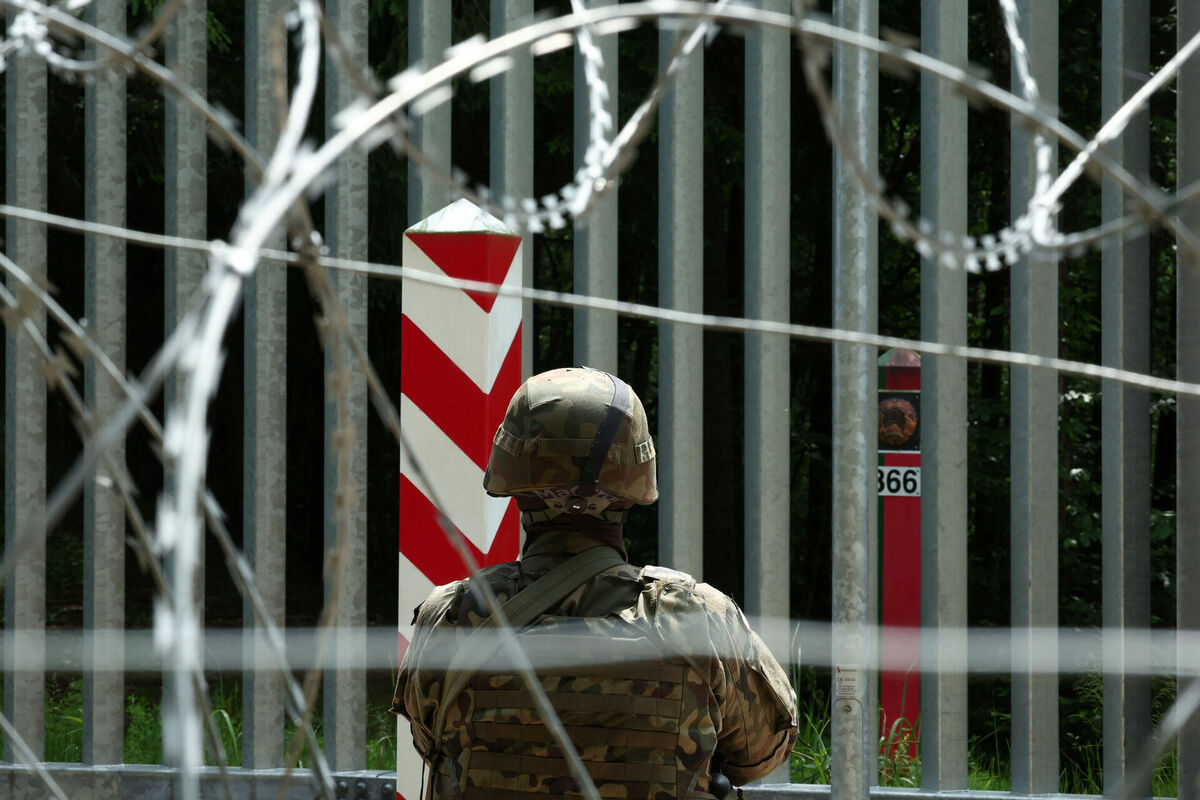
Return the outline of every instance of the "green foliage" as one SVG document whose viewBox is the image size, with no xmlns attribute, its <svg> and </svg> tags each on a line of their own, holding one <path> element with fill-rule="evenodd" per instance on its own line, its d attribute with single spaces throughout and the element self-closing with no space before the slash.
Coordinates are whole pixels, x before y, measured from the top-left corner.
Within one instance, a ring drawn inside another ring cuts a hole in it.
<svg viewBox="0 0 1200 800">
<path fill-rule="evenodd" d="M 1074 679 L 1071 692 L 1064 692 L 1064 708 L 1071 709 L 1064 713 L 1064 732 L 1061 762 L 1060 792 L 1100 794 L 1104 791 L 1103 768 L 1103 706 L 1104 684 L 1103 677 L 1098 674 L 1087 674 Z M 1157 797 L 1175 797 L 1177 790 L 1177 752 L 1174 744 L 1156 763 L 1151 778 L 1151 794 Z M 1156 677 L 1151 680 L 1151 722 L 1157 726 L 1176 698 L 1176 680 L 1171 677 Z"/>
<path fill-rule="evenodd" d="M 285 722 L 285 753 L 291 753 L 294 746 L 293 741 L 298 734 L 306 740 L 300 745 L 294 765 L 299 768 L 311 767 L 313 756 L 307 739 L 292 719 L 288 718 Z M 310 723 L 317 745 L 323 744 L 323 732 L 322 721 L 319 715 L 314 712 Z"/>
<path fill-rule="evenodd" d="M 798 699 L 798 737 L 790 757 L 790 767 L 791 781 L 795 783 L 828 784 L 831 768 L 830 714 L 826 686 L 813 668 L 796 666 L 792 676 L 793 688 Z"/>
<path fill-rule="evenodd" d="M 826 784 L 830 782 L 831 766 L 830 721 L 827 710 L 823 715 L 809 707 L 800 716 L 800 733 L 790 758 L 791 781 L 795 783 Z"/>
<path fill-rule="evenodd" d="M 1061 765 L 1060 789 L 1065 792 L 1078 791 L 1098 794 L 1102 792 L 1103 783 L 1102 732 L 1103 706 L 1103 681 L 1101 675 L 1084 675 L 1073 681 L 1072 691 L 1065 693 L 1063 728 L 1064 745 L 1060 753 Z"/>
<path fill-rule="evenodd" d="M 241 746 L 242 726 L 240 682 L 220 679 L 210 692 L 210 704 L 212 709 L 208 726 L 210 730 L 215 730 L 220 742 L 220 753 L 215 752 L 211 740 L 206 740 L 206 763 L 210 765 L 218 764 L 223 760 L 227 765 L 237 766 L 242 764 Z"/>
<path fill-rule="evenodd" d="M 45 753 L 47 761 L 77 762 L 82 761 L 83 724 L 82 715 L 82 678 L 77 678 L 69 681 L 53 680 L 47 682 L 45 722 Z"/>
<path fill-rule="evenodd" d="M 829 784 L 832 760 L 830 698 L 827 690 L 822 687 L 822 677 L 812 668 L 796 669 L 793 678 L 793 685 L 799 699 L 798 737 L 790 757 L 790 774 L 792 782 L 810 784 Z M 903 714 L 878 738 L 878 753 L 879 783 L 884 786 L 919 787 L 921 775 L 919 757 L 913 752 L 919 744 L 919 724 L 904 719 Z"/>
<path fill-rule="evenodd" d="M 164 0 L 126 0 L 127 10 L 130 16 L 136 19 L 152 17 L 163 5 Z"/>
<path fill-rule="evenodd" d="M 232 42 L 232 38 L 225 26 L 217 15 L 211 11 L 207 13 L 207 35 L 209 47 L 220 53 L 226 54 L 229 53 Z"/>
<path fill-rule="evenodd" d="M 1085 732 L 1064 735 L 1060 759 L 1060 791 L 1066 794 L 1103 794 L 1102 726 L 1103 708 L 1103 681 L 1100 675 L 1087 675 L 1076 678 L 1063 695 L 1075 701 L 1063 715 L 1064 730 Z M 798 738 L 790 759 L 791 780 L 795 783 L 829 784 L 831 772 L 831 712 L 827 692 L 814 688 L 815 675 L 809 670 L 794 679 L 801 701 Z M 1011 791 L 1011 761 L 1006 740 L 1010 725 L 1006 701 L 1003 708 L 994 706 L 984 709 L 994 722 L 988 733 L 970 737 L 968 752 L 969 790 Z M 921 783 L 921 762 L 919 752 L 910 756 L 909 744 L 919 744 L 919 721 L 909 726 L 902 717 L 879 736 L 879 786 L 919 787 Z M 1156 797 L 1176 797 L 1177 756 L 1174 747 L 1158 760 L 1152 776 L 1152 795 Z M 1152 681 L 1152 720 L 1156 726 L 1176 698 L 1175 679 L 1161 676 Z"/>
<path fill-rule="evenodd" d="M 879 738 L 878 774 L 880 785 L 885 786 L 916 788 L 921 786 L 921 764 L 919 756 L 919 719 L 910 722 L 901 714 Z"/>
<path fill-rule="evenodd" d="M 398 728 L 396 716 L 392 714 L 388 708 L 381 704 L 371 704 L 367 710 L 367 741 L 366 768 L 370 770 L 381 770 L 394 771 L 396 767 L 397 741 L 396 734 Z M 407 736 L 407 721 L 402 726 Z"/>
<path fill-rule="evenodd" d="M 207 13 L 207 34 L 208 44 L 210 48 L 220 53 L 228 53 L 233 41 L 227 28 L 216 11 L 210 9 Z M 127 11 L 132 22 L 136 25 L 140 22 L 146 22 L 155 16 L 164 4 L 164 0 L 126 0 Z"/>
<path fill-rule="evenodd" d="M 131 692 L 127 695 L 125 707 L 126 724 L 125 729 L 125 763 L 142 764 L 157 764 L 162 762 L 162 723 L 160 710 L 157 699 L 138 692 Z"/>
<path fill-rule="evenodd" d="M 77 763 L 82 761 L 83 714 L 82 678 L 68 680 L 51 679 L 47 683 L 45 714 L 46 724 L 45 761 Z M 162 721 L 157 689 L 131 688 L 125 700 L 125 764 L 162 764 Z M 206 725 L 206 765 L 216 765 L 220 761 L 208 737 L 209 730 L 215 730 L 220 738 L 225 764 L 239 767 L 242 763 L 242 701 L 239 681 L 220 678 L 210 692 L 211 717 Z M 368 704 L 366 719 L 366 769 L 392 772 L 396 766 L 396 719 L 381 702 Z M 312 723 L 318 745 L 323 746 L 322 724 L 320 712 L 314 712 Z M 297 767 L 312 767 L 312 755 L 307 743 L 301 749 Z M 289 747 L 297 729 L 289 718 L 285 727 L 285 739 Z"/>
<path fill-rule="evenodd" d="M 1008 772 L 1001 773 L 987 767 L 988 762 L 972 756 L 969 760 L 968 775 L 968 789 L 976 790 L 1011 791 L 1011 778 Z"/>
</svg>

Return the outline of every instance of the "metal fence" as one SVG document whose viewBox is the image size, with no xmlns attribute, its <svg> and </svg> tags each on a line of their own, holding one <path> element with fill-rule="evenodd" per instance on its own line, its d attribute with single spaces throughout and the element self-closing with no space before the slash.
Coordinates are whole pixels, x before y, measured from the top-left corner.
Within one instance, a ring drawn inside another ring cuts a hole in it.
<svg viewBox="0 0 1200 800">
<path fill-rule="evenodd" d="M 1059 375 L 1103 380 L 1104 779 L 1106 795 L 1148 795 L 1149 673 L 1139 643 L 1149 625 L 1149 390 L 1177 398 L 1178 716 L 1178 797 L 1200 796 L 1200 724 L 1190 692 L 1200 617 L 1200 501 L 1190 487 L 1200 472 L 1200 337 L 1189 316 L 1200 311 L 1194 191 L 1200 123 L 1196 4 L 1178 4 L 1178 58 L 1150 73 L 1150 5 L 1142 0 L 1102 0 L 1102 113 L 1091 142 L 1058 121 L 1058 0 L 998 0 L 1011 40 L 1011 95 L 968 70 L 968 3 L 921 0 L 919 46 L 880 39 L 877 0 L 835 0 L 830 17 L 788 0 L 570 4 L 491 0 L 489 41 L 451 42 L 459 2 L 408 0 L 409 70 L 382 87 L 366 74 L 372 7 L 366 0 L 328 0 L 323 7 L 246 0 L 240 62 L 246 66 L 242 132 L 208 96 L 213 18 L 204 0 L 164 4 L 153 25 L 128 38 L 125 0 L 94 0 L 85 11 L 5 0 L 5 321 L 4 751 L 0 782 L 13 795 L 45 793 L 27 762 L 44 758 L 46 671 L 70 670 L 83 675 L 82 764 L 50 768 L 73 796 L 157 796 L 180 774 L 179 797 L 222 792 L 220 773 L 202 773 L 201 715 L 193 713 L 203 668 L 204 547 L 226 548 L 244 608 L 242 769 L 228 772 L 236 797 L 276 792 L 285 753 L 284 714 L 303 722 L 322 689 L 324 757 L 316 782 L 341 796 L 393 791 L 394 781 L 364 771 L 366 672 L 381 661 L 366 624 L 367 532 L 366 503 L 369 402 L 389 421 L 388 389 L 361 360 L 370 320 L 367 276 L 400 273 L 368 262 L 369 149 L 386 141 L 408 157 L 407 219 L 411 224 L 467 193 L 525 235 L 525 372 L 532 368 L 536 302 L 573 306 L 575 361 L 616 371 L 619 326 L 626 315 L 658 319 L 659 561 L 702 575 L 704 482 L 721 468 L 705 462 L 692 421 L 704 416 L 705 329 L 743 333 L 744 445 L 746 609 L 777 654 L 790 661 L 796 622 L 789 623 L 790 345 L 797 337 L 833 344 L 832 648 L 823 666 L 861 669 L 864 679 L 832 706 L 832 788 L 754 789 L 754 797 L 995 797 L 968 789 L 967 680 L 967 369 L 972 360 L 1011 366 L 1011 575 L 1012 795 L 1044 795 L 1059 790 L 1058 641 L 1058 587 Z M 875 444 L 878 351 L 896 345 L 923 352 L 921 792 L 870 788 L 877 782 L 873 628 L 877 596 Z M 326 653 L 306 683 L 276 661 L 288 609 L 287 496 L 289 351 L 288 270 L 300 265 L 321 305 L 325 365 L 323 549 L 335 555 L 324 578 Z M 706 69 L 744 68 L 744 314 L 738 320 L 704 315 L 704 86 Z M 834 146 L 833 328 L 791 323 L 789 130 L 824 124 Z M 152 661 L 163 674 L 165 768 L 113 767 L 124 762 L 124 700 L 128 659 L 126 593 L 144 577 L 125 573 L 127 539 L 142 551 L 161 581 Z M 648 129 L 635 123 L 657 110 L 659 307 L 617 302 L 622 225 L 617 182 Z M 242 313 L 241 400 L 243 408 L 241 519 L 227 517 L 203 489 L 207 452 L 234 446 L 209 435 L 205 407 L 220 378 L 220 340 L 236 308 Z M 1011 225 L 995 235 L 967 239 L 969 100 L 1011 114 Z M 921 187 L 919 215 L 892 202 L 878 179 L 880 68 L 919 72 Z M 576 174 L 559 193 L 534 197 L 537 57 L 575 46 L 574 117 Z M 45 535 L 82 493 L 84 550 L 82 664 L 52 663 Z M 1070 247 L 1103 244 L 1102 365 L 1058 359 L 1060 258 Z M 129 217 L 130 130 L 140 122 L 126 83 L 131 72 L 150 79 L 164 98 L 162 234 Z M 880 220 L 921 253 L 920 342 L 878 335 Z M 1178 239 L 1175 380 L 1147 376 L 1151 319 L 1146 222 Z M 443 90 L 456 78 L 489 79 L 488 196 L 463 183 L 450 160 L 455 103 Z M 664 79 L 633 118 L 606 125 L 619 85 L 618 33 L 655 24 Z M 996 267 L 1011 275 L 1011 352 L 967 347 L 968 272 Z M 51 104 L 69 80 L 82 80 L 83 174 L 77 198 L 47 197 L 48 176 L 65 133 L 52 128 Z M 1168 200 L 1149 184 L 1148 119 L 1130 99 L 1175 79 L 1176 194 Z M 1103 229 L 1066 237 L 1055 223 L 1083 149 L 1103 175 Z M 83 233 L 83 315 L 67 313 L 44 288 L 52 261 L 47 229 Z M 534 237 L 562 221 L 574 228 L 574 295 L 539 292 L 533 268 Z M 143 518 L 126 464 L 127 432 L 142 425 L 164 454 L 164 489 L 155 520 Z M 228 230 L 213 219 L 208 136 L 245 161 L 245 200 Z M 128 377 L 128 308 L 162 303 L 163 347 L 137 378 Z M 54 473 L 46 460 L 52 403 L 72 407 L 83 443 L 77 464 Z M 146 298 L 125 268 L 131 248 L 163 247 L 164 297 Z M 323 189 L 323 252 L 283 234 L 315 224 L 296 203 L 310 186 Z M 705 64 L 705 35 L 743 35 L 744 65 Z M 816 99 L 821 119 L 797 119 L 791 105 L 800 79 Z M 597 36 L 595 52 L 579 46 L 580 31 Z M 52 336 L 63 334 L 74 355 L 61 355 Z"/>
</svg>

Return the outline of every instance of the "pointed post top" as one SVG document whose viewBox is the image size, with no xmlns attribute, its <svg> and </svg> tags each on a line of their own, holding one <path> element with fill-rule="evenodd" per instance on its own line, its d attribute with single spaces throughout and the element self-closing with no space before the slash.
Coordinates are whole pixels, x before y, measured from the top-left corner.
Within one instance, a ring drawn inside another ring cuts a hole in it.
<svg viewBox="0 0 1200 800">
<path fill-rule="evenodd" d="M 515 237 L 520 235 L 500 220 L 466 199 L 461 198 L 410 227 L 405 234 L 422 233 L 487 233 Z"/>
<path fill-rule="evenodd" d="M 879 366 L 884 367 L 911 367 L 920 368 L 921 364 L 921 355 L 913 351 L 902 348 L 893 348 L 887 350 L 879 357 L 878 362 Z"/>
</svg>

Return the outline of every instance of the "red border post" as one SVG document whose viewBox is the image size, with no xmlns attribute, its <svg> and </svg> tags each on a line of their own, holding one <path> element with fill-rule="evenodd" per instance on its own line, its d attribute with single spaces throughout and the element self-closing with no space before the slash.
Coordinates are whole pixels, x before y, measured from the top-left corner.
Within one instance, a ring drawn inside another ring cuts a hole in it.
<svg viewBox="0 0 1200 800">
<path fill-rule="evenodd" d="M 519 513 L 512 499 L 487 497 L 482 485 L 492 440 L 509 400 L 521 383 L 521 298 L 444 288 L 409 278 L 402 283 L 401 350 L 401 423 L 409 450 L 401 454 L 399 553 L 399 654 L 402 658 L 412 632 L 412 612 L 434 586 L 462 578 L 469 570 L 444 534 L 437 517 L 440 510 L 466 539 L 479 565 L 515 560 L 519 551 Z M 521 279 L 521 237 L 467 200 L 459 200 L 406 230 L 403 246 L 403 266 L 433 274 L 520 287 Z M 414 800 L 420 797 L 421 761 L 412 745 L 407 722 L 401 718 L 397 738 L 397 796 Z"/>
<path fill-rule="evenodd" d="M 879 647 L 883 667 L 880 677 L 880 734 L 891 749 L 905 745 L 910 756 L 916 757 L 916 722 L 919 712 L 919 645 L 921 594 L 920 356 L 911 350 L 895 349 L 886 351 L 879 359 L 879 464 L 877 476 L 881 546 L 880 593 L 882 634 Z"/>
</svg>

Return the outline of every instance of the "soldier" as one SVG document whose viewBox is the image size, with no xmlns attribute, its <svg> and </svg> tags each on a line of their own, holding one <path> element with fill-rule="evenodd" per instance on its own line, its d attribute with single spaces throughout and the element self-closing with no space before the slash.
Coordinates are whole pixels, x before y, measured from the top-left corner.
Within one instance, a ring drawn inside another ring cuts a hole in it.
<svg viewBox="0 0 1200 800">
<path fill-rule="evenodd" d="M 496 434 L 483 486 L 491 496 L 516 496 L 526 535 L 521 561 L 482 568 L 477 577 L 437 587 L 416 611 L 414 635 L 402 662 L 392 711 L 410 719 L 414 743 L 430 770 L 429 793 L 444 800 L 534 800 L 583 794 L 555 734 L 545 725 L 513 655 L 503 646 L 477 580 L 492 590 L 601 798 L 725 798 L 734 794 L 730 786 L 761 778 L 786 763 L 797 734 L 795 695 L 785 674 L 730 597 L 684 573 L 656 566 L 636 567 L 626 562 L 622 529 L 630 506 L 657 500 L 655 453 L 641 401 L 623 381 L 602 371 L 575 367 L 534 375 L 518 389 Z"/>
</svg>

